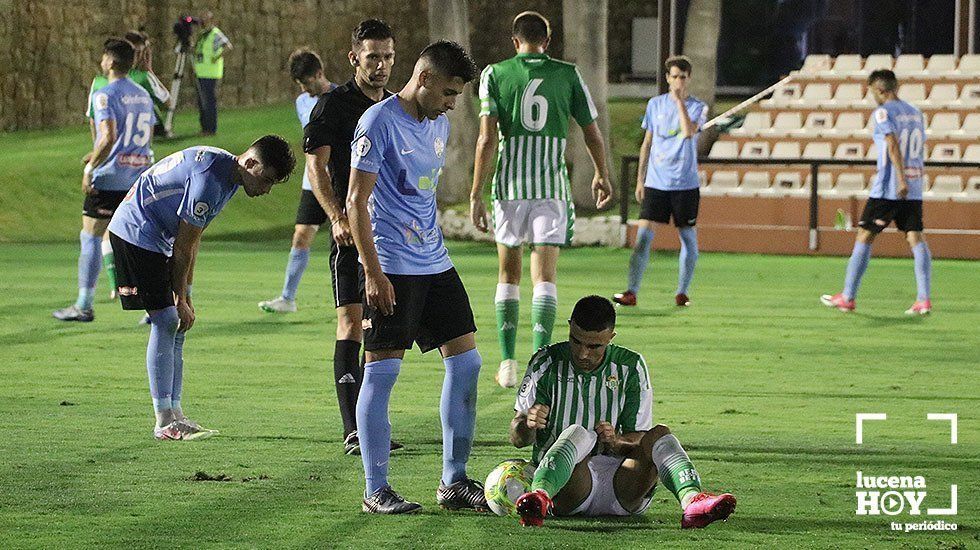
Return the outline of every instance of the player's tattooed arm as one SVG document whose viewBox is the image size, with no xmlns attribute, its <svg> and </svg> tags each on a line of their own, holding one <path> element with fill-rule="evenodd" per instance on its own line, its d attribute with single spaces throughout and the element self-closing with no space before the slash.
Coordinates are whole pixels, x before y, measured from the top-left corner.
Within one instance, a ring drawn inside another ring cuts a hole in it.
<svg viewBox="0 0 980 550">
<path fill-rule="evenodd" d="M 489 231 L 489 221 L 486 207 L 483 198 L 483 189 L 485 185 L 492 177 L 495 159 L 495 153 L 498 143 L 498 118 L 493 116 L 482 116 L 481 121 L 480 131 L 476 146 L 473 182 L 470 197 L 470 207 L 471 221 L 478 230 L 485 233 Z"/>
</svg>

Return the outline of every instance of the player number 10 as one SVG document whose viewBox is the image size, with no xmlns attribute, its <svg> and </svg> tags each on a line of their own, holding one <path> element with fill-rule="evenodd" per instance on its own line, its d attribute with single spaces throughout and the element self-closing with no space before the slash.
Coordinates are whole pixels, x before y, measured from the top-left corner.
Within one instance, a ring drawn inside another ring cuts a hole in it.
<svg viewBox="0 0 980 550">
<path fill-rule="evenodd" d="M 539 95 L 535 95 L 536 89 L 542 84 L 543 79 L 537 78 L 530 81 L 524 91 L 521 100 L 521 122 L 525 129 L 532 132 L 537 132 L 543 129 L 547 121 L 548 105 L 547 99 L 543 96 Z"/>
<path fill-rule="evenodd" d="M 903 130 L 900 136 L 899 141 L 900 149 L 906 158 L 910 160 L 918 160 L 922 159 L 923 147 L 923 136 L 921 130 L 917 128 L 910 131 L 907 129 Z"/>
<path fill-rule="evenodd" d="M 142 147 L 148 143 L 150 138 L 152 129 L 150 125 L 151 112 L 142 112 L 136 119 L 136 129 L 138 133 L 134 135 L 133 133 L 134 113 L 128 113 L 126 117 L 125 125 L 126 127 L 122 145 L 127 146 L 131 143 L 137 146 Z"/>
</svg>

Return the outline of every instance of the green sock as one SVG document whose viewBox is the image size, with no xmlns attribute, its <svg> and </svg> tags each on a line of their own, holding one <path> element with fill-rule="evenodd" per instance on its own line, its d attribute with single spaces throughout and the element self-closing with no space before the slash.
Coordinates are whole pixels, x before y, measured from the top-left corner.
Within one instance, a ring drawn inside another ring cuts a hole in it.
<svg viewBox="0 0 980 550">
<path fill-rule="evenodd" d="M 597 434 L 578 425 L 572 425 L 564 430 L 544 455 L 535 471 L 531 487 L 531 491 L 543 490 L 552 498 L 561 490 L 568 481 L 576 465 L 587 457 L 595 445 Z"/>
<path fill-rule="evenodd" d="M 533 347 L 535 351 L 550 344 L 557 310 L 557 293 L 554 283 L 544 282 L 536 284 L 533 293 L 531 318 L 533 335 Z"/>
<path fill-rule="evenodd" d="M 102 245 L 102 256 L 103 266 L 108 279 L 110 289 L 114 291 L 117 287 L 116 280 L 116 272 L 114 262 L 114 255 L 111 246 L 107 240 L 103 240 Z"/>
<path fill-rule="evenodd" d="M 495 305 L 498 335 L 502 359 L 506 360 L 515 359 L 516 353 L 516 338 L 519 319 L 519 286 L 501 283 L 497 285 L 497 293 L 495 301 Z"/>
<path fill-rule="evenodd" d="M 658 470 L 659 477 L 665 488 L 674 494 L 684 508 L 691 497 L 701 491 L 700 478 L 693 464 L 675 436 L 671 434 L 667 434 L 659 439 L 653 444 L 652 453 L 653 460 Z"/>
</svg>

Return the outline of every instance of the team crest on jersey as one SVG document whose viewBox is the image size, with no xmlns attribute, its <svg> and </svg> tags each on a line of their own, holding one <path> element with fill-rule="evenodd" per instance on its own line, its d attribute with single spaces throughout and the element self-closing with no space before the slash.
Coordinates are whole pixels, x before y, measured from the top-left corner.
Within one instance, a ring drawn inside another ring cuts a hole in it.
<svg viewBox="0 0 980 550">
<path fill-rule="evenodd" d="M 367 136 L 363 136 L 354 143 L 353 149 L 353 155 L 358 158 L 363 157 L 367 155 L 371 148 L 372 144 L 370 140 Z"/>
<path fill-rule="evenodd" d="M 434 141 L 434 151 L 437 157 L 442 158 L 445 150 L 445 144 L 441 137 L 436 137 Z"/>
<path fill-rule="evenodd" d="M 610 390 L 615 389 L 618 385 L 619 381 L 618 377 L 614 374 L 607 377 L 605 384 Z"/>
<path fill-rule="evenodd" d="M 210 211 L 210 206 L 206 202 L 200 201 L 194 204 L 193 210 L 193 214 L 195 217 L 202 218 Z"/>
<path fill-rule="evenodd" d="M 874 114 L 876 122 L 881 123 L 886 122 L 888 114 L 886 108 L 878 108 Z"/>
<path fill-rule="evenodd" d="M 108 98 L 107 94 L 103 93 L 97 93 L 94 98 L 94 102 L 96 110 L 105 110 L 108 106 Z"/>
</svg>

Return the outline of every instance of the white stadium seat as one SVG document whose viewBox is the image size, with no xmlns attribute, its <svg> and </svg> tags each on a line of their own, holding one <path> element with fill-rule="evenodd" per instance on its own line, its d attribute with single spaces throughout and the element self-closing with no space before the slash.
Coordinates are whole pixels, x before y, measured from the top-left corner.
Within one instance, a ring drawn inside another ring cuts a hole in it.
<svg viewBox="0 0 980 550">
<path fill-rule="evenodd" d="M 713 144 L 709 153 L 709 158 L 716 159 L 722 159 L 737 158 L 738 154 L 738 146 L 737 142 L 731 141 L 725 141 L 719 140 Z"/>
<path fill-rule="evenodd" d="M 812 142 L 807 144 L 806 143 L 802 156 L 805 159 L 829 159 L 833 157 L 832 153 L 831 144 L 827 142 Z"/>
<path fill-rule="evenodd" d="M 845 54 L 837 56 L 833 67 L 833 72 L 843 76 L 854 73 L 860 72 L 862 67 L 862 59 L 860 55 L 856 54 Z"/>
<path fill-rule="evenodd" d="M 876 144 L 872 142 L 868 148 L 865 156 L 865 160 L 869 160 L 876 161 L 878 156 L 878 152 Z"/>
<path fill-rule="evenodd" d="M 958 103 L 959 95 L 957 84 L 934 84 L 931 89 L 928 97 L 927 104 L 936 107 L 946 107 Z M 900 98 L 902 96 L 900 89 Z"/>
<path fill-rule="evenodd" d="M 833 125 L 833 115 L 829 112 L 811 112 L 807 117 L 802 129 L 797 133 L 801 136 L 810 136 L 814 137 L 825 134 L 832 133 Z"/>
<path fill-rule="evenodd" d="M 933 116 L 929 124 L 927 132 L 930 138 L 945 138 L 960 129 L 960 118 L 958 113 L 939 112 Z"/>
<path fill-rule="evenodd" d="M 973 83 L 964 85 L 960 94 L 959 99 L 963 106 L 967 108 L 974 109 L 980 106 L 980 84 Z"/>
<path fill-rule="evenodd" d="M 856 104 L 860 105 L 863 104 L 863 89 L 861 84 L 853 83 L 844 83 L 837 86 L 834 97 L 834 101 L 838 107 L 844 108 Z"/>
<path fill-rule="evenodd" d="M 980 144 L 971 144 L 967 146 L 967 147 L 962 156 L 961 161 L 965 162 L 980 163 Z"/>
<path fill-rule="evenodd" d="M 826 83 L 814 83 L 807 85 L 803 92 L 800 103 L 806 105 L 819 105 L 832 99 L 832 89 L 830 84 Z"/>
<path fill-rule="evenodd" d="M 800 159 L 801 155 L 800 143 L 793 141 L 780 141 L 782 142 L 777 142 L 773 148 L 770 158 L 781 160 L 791 160 Z"/>
<path fill-rule="evenodd" d="M 770 113 L 758 111 L 748 112 L 741 127 L 732 130 L 731 133 L 735 135 L 739 135 L 754 136 L 770 128 L 772 123 Z"/>
<path fill-rule="evenodd" d="M 923 56 L 919 54 L 901 54 L 896 60 L 893 70 L 899 78 L 922 74 L 925 69 L 925 64 Z"/>
<path fill-rule="evenodd" d="M 955 143 L 942 143 L 934 146 L 929 157 L 929 161 L 946 162 L 954 162 L 960 160 L 961 152 L 960 145 Z"/>
<path fill-rule="evenodd" d="M 770 136 L 787 136 L 800 130 L 802 126 L 802 117 L 800 112 L 779 112 L 776 116 L 771 128 L 764 133 Z"/>
<path fill-rule="evenodd" d="M 772 97 L 761 102 L 763 107 L 778 107 L 788 105 L 798 100 L 802 94 L 802 86 L 798 83 L 792 82 L 779 87 L 773 92 Z"/>
<path fill-rule="evenodd" d="M 958 73 L 963 76 L 980 76 L 980 54 L 967 54 L 960 58 L 957 68 Z"/>
<path fill-rule="evenodd" d="M 931 76 L 941 76 L 955 71 L 957 63 L 957 58 L 955 55 L 947 54 L 937 54 L 930 57 L 926 66 L 926 72 Z"/>
<path fill-rule="evenodd" d="M 770 148 L 768 142 L 746 142 L 742 147 L 739 158 L 746 159 L 768 159 L 770 155 Z"/>
<path fill-rule="evenodd" d="M 743 176 L 740 188 L 743 191 L 755 191 L 768 190 L 771 183 L 768 172 L 760 171 L 748 171 Z"/>
<path fill-rule="evenodd" d="M 738 174 L 736 171 L 724 170 L 719 171 L 715 171 L 711 174 L 711 178 L 709 187 L 712 191 L 725 190 L 733 190 L 738 187 Z"/>
<path fill-rule="evenodd" d="M 867 134 L 864 131 L 865 124 L 864 115 L 859 112 L 845 112 L 838 115 L 834 128 L 834 135 L 842 137 L 853 136 L 859 136 L 863 137 Z"/>
<path fill-rule="evenodd" d="M 840 143 L 837 147 L 834 154 L 834 159 L 841 160 L 864 160 L 864 145 L 861 143 Z"/>
<path fill-rule="evenodd" d="M 802 190 L 802 179 L 799 172 L 778 172 L 773 179 L 772 186 L 772 191 L 792 192 Z"/>
<path fill-rule="evenodd" d="M 832 179 L 831 174 L 825 171 L 818 172 L 818 192 L 823 193 L 831 190 L 832 184 Z M 811 174 L 807 173 L 803 189 L 809 189 L 811 184 Z"/>
<path fill-rule="evenodd" d="M 899 97 L 904 101 L 918 105 L 923 103 L 926 98 L 926 92 L 924 84 L 918 83 L 909 83 L 901 86 L 898 93 Z"/>
<path fill-rule="evenodd" d="M 980 200 L 980 176 L 971 176 L 967 181 L 965 191 L 969 197 L 973 200 Z"/>
<path fill-rule="evenodd" d="M 955 134 L 956 136 L 973 137 L 980 138 L 980 113 L 971 113 L 966 115 L 961 127 Z"/>
<path fill-rule="evenodd" d="M 875 54 L 867 57 L 863 68 L 863 72 L 869 74 L 875 70 L 884 69 L 892 69 L 894 60 L 892 56 L 888 54 Z"/>
<path fill-rule="evenodd" d="M 855 194 L 865 190 L 865 174 L 858 172 L 845 172 L 838 175 L 834 189 L 834 193 L 845 194 Z"/>
<path fill-rule="evenodd" d="M 800 71 L 801 73 L 810 74 L 831 70 L 832 59 L 830 55 L 818 54 L 811 54 L 806 57 Z"/>
<path fill-rule="evenodd" d="M 934 178 L 933 183 L 928 192 L 929 195 L 948 195 L 959 194 L 963 192 L 963 177 L 958 175 L 942 174 L 944 175 L 938 175 Z"/>
</svg>

